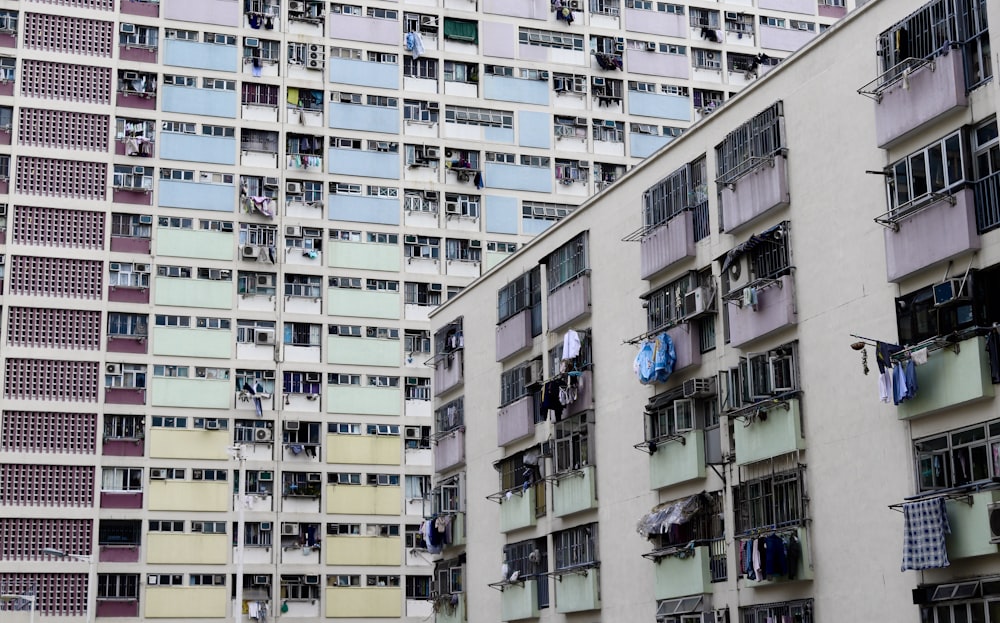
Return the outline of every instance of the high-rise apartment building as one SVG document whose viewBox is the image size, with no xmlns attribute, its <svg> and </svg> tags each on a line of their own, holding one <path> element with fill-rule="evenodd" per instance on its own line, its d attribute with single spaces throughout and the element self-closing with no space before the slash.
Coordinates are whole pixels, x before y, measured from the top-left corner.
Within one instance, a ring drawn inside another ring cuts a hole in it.
<svg viewBox="0 0 1000 623">
<path fill-rule="evenodd" d="M 457 332 L 432 345 L 427 312 L 687 128 L 845 13 L 843 0 L 747 0 L 690 4 L 636 0 L 369 0 L 359 4 L 306 0 L 29 0 L 0 6 L 0 545 L 2 615 L 34 602 L 42 616 L 144 619 L 424 619 L 432 613 L 433 564 L 418 529 L 424 517 L 449 509 L 448 491 L 432 490 L 432 384 L 449 378 L 451 357 L 433 357 L 462 340 Z"/>
<path fill-rule="evenodd" d="M 705 120 L 431 314 L 432 331 L 443 336 L 462 327 L 463 349 L 438 351 L 450 363 L 449 382 L 436 384 L 436 489 L 453 492 L 449 511 L 468 528 L 462 540 L 439 534 L 437 623 L 641 621 L 664 623 L 996 623 L 1000 621 L 1000 216 L 996 65 L 989 44 L 1000 7 L 996 2 L 879 0 L 862 7 Z"/>
</svg>

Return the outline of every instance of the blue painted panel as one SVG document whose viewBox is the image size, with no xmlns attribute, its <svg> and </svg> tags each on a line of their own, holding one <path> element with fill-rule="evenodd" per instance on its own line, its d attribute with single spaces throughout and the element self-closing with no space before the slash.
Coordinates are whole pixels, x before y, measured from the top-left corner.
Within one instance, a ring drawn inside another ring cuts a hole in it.
<svg viewBox="0 0 1000 623">
<path fill-rule="evenodd" d="M 236 187 L 232 185 L 201 183 L 170 180 L 160 180 L 158 191 L 158 206 L 163 207 L 170 207 L 223 212 L 234 212 L 236 199 Z"/>
<path fill-rule="evenodd" d="M 398 109 L 337 103 L 330 103 L 329 128 L 400 134 L 399 124 L 400 113 Z"/>
<path fill-rule="evenodd" d="M 657 136 L 642 134 L 630 133 L 630 156 L 644 158 L 654 153 L 659 149 L 673 140 L 673 137 L 665 136 Z"/>
<path fill-rule="evenodd" d="M 553 134 L 551 117 L 548 113 L 528 111 L 519 111 L 518 118 L 519 144 L 526 147 L 551 148 Z"/>
<path fill-rule="evenodd" d="M 163 64 L 167 65 L 230 72 L 236 72 L 238 68 L 238 50 L 236 46 L 219 45 L 194 41 L 171 39 L 166 39 L 163 46 L 164 54 Z"/>
<path fill-rule="evenodd" d="M 688 97 L 672 95 L 629 91 L 628 96 L 628 114 L 656 117 L 666 119 L 691 121 L 691 103 Z"/>
<path fill-rule="evenodd" d="M 328 219 L 336 221 L 346 221 L 396 225 L 400 224 L 400 204 L 398 198 L 386 198 L 345 195 L 329 195 L 328 207 Z"/>
<path fill-rule="evenodd" d="M 236 119 L 238 96 L 237 92 L 233 91 L 214 90 L 168 85 L 163 85 L 161 89 L 162 97 L 162 111 L 167 112 L 172 112 L 230 118 Z"/>
<path fill-rule="evenodd" d="M 332 174 L 353 175 L 368 177 L 387 178 L 395 180 L 400 180 L 400 154 L 394 153 L 341 149 L 329 149 L 328 172 Z"/>
<path fill-rule="evenodd" d="M 160 134 L 160 157 L 165 159 L 231 165 L 235 165 L 236 143 L 234 138 L 172 133 L 164 132 Z"/>
<path fill-rule="evenodd" d="M 517 198 L 491 195 L 486 195 L 485 202 L 486 233 L 518 234 L 518 203 Z"/>
<path fill-rule="evenodd" d="M 490 127 L 486 127 L 484 130 L 484 139 L 488 141 L 500 143 L 514 144 L 514 130 L 510 129 Z"/>
<path fill-rule="evenodd" d="M 549 168 L 545 168 L 496 163 L 486 163 L 484 170 L 484 181 L 489 188 L 496 188 L 514 190 L 523 190 L 548 193 L 552 192 L 553 180 L 553 171 Z"/>
<path fill-rule="evenodd" d="M 399 66 L 395 64 L 390 64 L 335 58 L 327 60 L 329 68 L 329 79 L 333 83 L 356 85 L 392 89 L 399 89 Z"/>
<path fill-rule="evenodd" d="M 502 76 L 487 75 L 484 81 L 484 98 L 502 101 L 542 105 L 549 105 L 549 82 L 545 80 L 531 80 Z"/>
<path fill-rule="evenodd" d="M 531 235 L 540 234 L 550 227 L 556 224 L 559 221 L 533 219 L 527 218 L 522 218 L 522 233 L 526 235 Z"/>
</svg>

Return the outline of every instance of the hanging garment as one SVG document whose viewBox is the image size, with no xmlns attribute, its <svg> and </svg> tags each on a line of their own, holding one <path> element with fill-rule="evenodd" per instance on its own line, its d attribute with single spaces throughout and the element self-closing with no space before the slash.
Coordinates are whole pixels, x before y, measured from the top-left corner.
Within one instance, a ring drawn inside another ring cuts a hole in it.
<svg viewBox="0 0 1000 623">
<path fill-rule="evenodd" d="M 786 548 L 786 555 L 787 577 L 792 580 L 796 579 L 798 570 L 799 562 L 802 557 L 802 550 L 800 541 L 796 535 L 792 535 L 789 539 Z"/>
<path fill-rule="evenodd" d="M 654 361 L 655 347 L 653 341 L 646 339 L 641 344 L 633 365 L 634 370 L 640 382 L 645 385 L 653 382 L 655 375 Z"/>
<path fill-rule="evenodd" d="M 482 172 L 477 172 L 474 178 L 474 183 L 477 189 L 482 189 L 485 185 L 483 176 Z"/>
<path fill-rule="evenodd" d="M 995 327 L 987 336 L 986 343 L 986 350 L 990 364 L 991 380 L 993 384 L 1000 384 L 1000 335 Z"/>
<path fill-rule="evenodd" d="M 891 361 L 891 356 L 902 349 L 901 347 L 894 344 L 890 344 L 882 342 L 876 342 L 876 361 L 881 373 L 892 366 Z"/>
<path fill-rule="evenodd" d="M 260 29 L 262 24 L 262 20 L 260 16 L 256 14 L 250 14 L 248 17 L 248 23 L 251 29 Z"/>
<path fill-rule="evenodd" d="M 923 365 L 927 363 L 928 357 L 928 349 L 925 347 L 912 352 L 910 357 L 912 361 L 915 365 Z"/>
<path fill-rule="evenodd" d="M 785 543 L 781 537 L 775 534 L 773 534 L 765 538 L 765 554 L 764 569 L 765 575 L 769 577 L 776 576 L 783 576 L 787 575 L 787 556 Z"/>
<path fill-rule="evenodd" d="M 950 565 L 945 542 L 946 535 L 951 533 L 950 525 L 946 510 L 946 504 L 943 496 L 933 499 L 904 503 L 903 508 L 904 521 L 903 534 L 904 540 L 901 570 L 921 570 L 946 567 Z"/>
<path fill-rule="evenodd" d="M 568 330 L 564 337 L 563 344 L 562 359 L 565 360 L 574 359 L 579 355 L 581 347 L 581 342 L 578 333 L 574 330 Z"/>
<path fill-rule="evenodd" d="M 902 365 L 898 363 L 892 365 L 894 405 L 898 405 L 905 400 L 907 391 L 905 373 Z"/>
<path fill-rule="evenodd" d="M 676 358 L 676 354 L 674 345 L 672 340 L 668 333 L 665 332 L 656 337 L 654 364 L 655 374 L 655 380 L 661 383 L 666 381 L 672 375 Z"/>
<path fill-rule="evenodd" d="M 552 411 L 554 415 L 555 420 L 560 421 L 563 409 L 563 405 L 560 401 L 559 397 L 560 391 L 560 384 L 554 381 L 547 381 L 543 387 L 542 396 L 542 401 L 540 407 L 543 411 Z"/>
<path fill-rule="evenodd" d="M 887 404 L 894 402 L 893 375 L 891 369 L 887 368 L 879 374 L 879 391 L 880 401 Z"/>
<path fill-rule="evenodd" d="M 761 539 L 755 539 L 751 541 L 752 545 L 752 556 L 753 570 L 755 577 L 758 581 L 765 579 L 763 574 L 762 555 L 762 548 Z"/>
<path fill-rule="evenodd" d="M 915 362 L 911 359 L 900 365 L 904 368 L 904 376 L 906 384 L 906 388 L 905 399 L 911 399 L 915 398 L 918 390 L 917 381 L 915 370 Z"/>
</svg>

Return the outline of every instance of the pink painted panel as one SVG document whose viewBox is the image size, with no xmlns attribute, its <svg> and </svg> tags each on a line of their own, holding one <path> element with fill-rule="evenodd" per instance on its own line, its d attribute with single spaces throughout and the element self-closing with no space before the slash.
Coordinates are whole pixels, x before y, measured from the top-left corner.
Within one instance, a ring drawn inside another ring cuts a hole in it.
<svg viewBox="0 0 1000 623">
<path fill-rule="evenodd" d="M 100 508 L 133 509 L 142 509 L 143 494 L 140 492 L 101 492 L 100 503 Z"/>
<path fill-rule="evenodd" d="M 489 22 L 483 21 L 481 25 L 481 37 L 483 54 L 487 56 L 511 59 L 515 58 L 517 42 L 517 37 L 514 24 Z"/>
<path fill-rule="evenodd" d="M 0 180 L 0 194 L 8 194 L 9 192 L 9 180 Z"/>
<path fill-rule="evenodd" d="M 157 48 L 136 47 L 124 46 L 119 46 L 119 56 L 120 60 L 155 63 L 157 60 Z"/>
<path fill-rule="evenodd" d="M 686 16 L 669 13 L 653 12 L 644 10 L 626 9 L 625 13 L 626 25 L 626 30 L 636 32 L 677 37 L 687 38 L 687 25 Z"/>
<path fill-rule="evenodd" d="M 840 7 L 828 5 L 820 3 L 818 7 L 818 15 L 822 17 L 840 18 L 846 15 L 846 7 Z"/>
<path fill-rule="evenodd" d="M 9 96 L 13 95 L 14 91 L 14 84 L 11 80 L 7 82 L 0 82 L 0 95 L 5 96 Z"/>
<path fill-rule="evenodd" d="M 626 66 L 629 72 L 668 77 L 688 79 L 690 72 L 689 58 L 685 55 L 663 54 L 656 52 L 649 52 L 642 50 L 628 49 L 626 53 Z"/>
<path fill-rule="evenodd" d="M 548 48 L 540 46 L 535 46 L 523 44 L 518 44 L 518 58 L 524 60 L 532 60 L 542 62 L 548 61 Z"/>
<path fill-rule="evenodd" d="M 235 27 L 239 26 L 242 14 L 242 3 L 235 0 L 169 0 L 163 8 L 164 17 L 181 21 L 230 26 Z"/>
<path fill-rule="evenodd" d="M 105 403 L 110 404 L 137 405 L 145 405 L 145 389 L 141 388 L 106 388 L 105 397 Z M 113 340 L 116 342 L 134 342 L 138 343 L 138 340 L 120 340 Z M 145 342 L 142 343 L 143 348 L 142 352 L 145 353 Z M 115 352 L 132 352 L 130 351 L 112 351 Z M 109 345 L 109 351 L 111 350 Z"/>
<path fill-rule="evenodd" d="M 535 429 L 534 416 L 534 398 L 530 395 L 498 409 L 497 418 L 497 444 L 502 447 L 512 442 L 532 435 Z"/>
<path fill-rule="evenodd" d="M 700 332 L 697 324 L 688 321 L 667 331 L 674 345 L 676 357 L 674 373 L 692 366 L 701 365 Z"/>
<path fill-rule="evenodd" d="M 732 302 L 726 304 L 730 322 L 730 345 L 735 348 L 742 348 L 745 344 L 797 323 L 794 280 L 792 276 L 787 275 L 780 278 L 776 284 L 758 291 L 757 296 L 758 303 L 756 308 L 747 305 L 741 307 Z"/>
<path fill-rule="evenodd" d="M 760 25 L 760 44 L 762 48 L 770 48 L 789 52 L 797 50 L 810 40 L 816 36 L 815 32 L 781 28 Z"/>
<path fill-rule="evenodd" d="M 646 237 L 641 240 L 641 264 L 640 277 L 645 280 L 677 262 L 695 256 L 695 247 L 693 229 L 693 213 L 689 211 L 684 211 L 656 229 Z"/>
<path fill-rule="evenodd" d="M 102 442 L 102 456 L 128 456 L 139 457 L 144 456 L 144 444 L 142 440 L 129 440 L 113 439 Z"/>
<path fill-rule="evenodd" d="M 116 106 L 141 109 L 146 110 L 156 110 L 156 98 L 136 95 L 126 95 L 122 93 L 116 93 Z M 2 89 L 0 89 L 0 95 L 3 95 Z"/>
<path fill-rule="evenodd" d="M 118 203 L 134 205 L 152 205 L 152 193 L 149 192 L 113 189 L 113 202 Z"/>
<path fill-rule="evenodd" d="M 118 252 L 150 254 L 151 244 L 151 240 L 147 238 L 124 237 L 112 236 L 110 247 L 110 251 Z M 140 302 L 148 302 L 148 294 L 146 300 Z"/>
<path fill-rule="evenodd" d="M 434 450 L 434 462 L 435 470 L 439 472 L 464 462 L 465 458 L 465 432 L 464 427 L 452 431 L 437 440 Z"/>
<path fill-rule="evenodd" d="M 964 189 L 952 195 L 954 203 L 942 199 L 897 222 L 898 230 L 884 228 L 885 249 L 888 281 L 897 283 L 919 271 L 955 258 L 981 248 L 981 240 L 977 230 L 974 192 L 970 189 Z"/>
<path fill-rule="evenodd" d="M 149 288 L 139 288 L 116 286 L 109 286 L 109 293 L 108 300 L 112 302 L 137 303 L 149 303 Z M 146 351 L 121 350 L 116 352 L 140 352 L 145 353 Z M 109 343 L 109 351 L 113 346 Z M 117 341 L 130 341 L 128 340 L 114 340 Z"/>
<path fill-rule="evenodd" d="M 401 43 L 402 36 L 400 23 L 394 20 L 378 19 L 360 16 L 337 14 L 332 14 L 329 25 L 329 37 L 340 38 L 356 41 L 392 45 Z"/>
<path fill-rule="evenodd" d="M 483 12 L 486 13 L 531 19 L 547 20 L 551 12 L 551 3 L 547 0 L 483 0 Z"/>
<path fill-rule="evenodd" d="M 11 143 L 12 131 L 8 129 L 6 130 L 0 130 L 0 145 L 10 145 Z"/>
<path fill-rule="evenodd" d="M 109 546 L 101 545 L 99 552 L 99 562 L 124 563 L 132 563 L 139 562 L 139 546 Z"/>
<path fill-rule="evenodd" d="M 132 0 L 121 0 L 120 5 L 120 11 L 122 14 L 155 17 L 159 16 L 159 2 L 139 2 Z"/>
<path fill-rule="evenodd" d="M 816 0 L 758 0 L 758 7 L 759 9 L 803 14 L 808 15 L 814 15 L 817 5 Z"/>
<path fill-rule="evenodd" d="M 139 616 L 139 604 L 137 600 L 98 600 L 96 607 L 96 617 L 101 618 L 105 617 L 114 618 L 135 618 Z"/>
<path fill-rule="evenodd" d="M 16 47 L 16 36 L 12 34 L 4 33 L 0 35 L 0 47 L 6 47 L 11 48 Z"/>
<path fill-rule="evenodd" d="M 6 244 L 6 229 L 0 229 L 0 244 Z M 3 289 L 1 288 L 0 288 L 1 291 Z"/>
</svg>

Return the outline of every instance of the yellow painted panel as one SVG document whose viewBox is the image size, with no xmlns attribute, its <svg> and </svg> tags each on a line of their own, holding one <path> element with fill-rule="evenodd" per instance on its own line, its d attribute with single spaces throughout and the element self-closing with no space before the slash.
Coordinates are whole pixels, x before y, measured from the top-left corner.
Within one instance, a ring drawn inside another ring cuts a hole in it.
<svg viewBox="0 0 1000 623">
<path fill-rule="evenodd" d="M 149 532 L 147 539 L 147 563 L 162 564 L 226 564 L 228 560 L 228 553 L 231 548 L 230 538 L 225 534 L 175 533 L 169 533 Z"/>
<path fill-rule="evenodd" d="M 230 483 L 226 482 L 200 482 L 157 480 L 148 482 L 148 510 L 205 512 L 212 511 L 228 511 L 231 503 Z"/>
<path fill-rule="evenodd" d="M 343 435 L 333 434 L 327 436 L 327 463 L 349 464 L 386 465 L 399 465 L 401 461 L 402 442 L 399 436 L 373 435 Z"/>
<path fill-rule="evenodd" d="M 398 566 L 402 564 L 402 543 L 400 537 L 334 536 L 325 538 L 326 564 L 331 565 L 357 565 Z"/>
<path fill-rule="evenodd" d="M 144 617 L 149 618 L 169 618 L 173 619 L 194 618 L 225 618 L 227 608 L 227 587 L 147 586 L 145 592 L 145 608 Z"/>
<path fill-rule="evenodd" d="M 229 431 L 212 431 L 201 429 L 185 429 L 151 428 L 148 432 L 150 439 L 149 456 L 153 458 L 198 459 L 225 460 L 229 458 L 225 451 L 229 444 Z"/>
<path fill-rule="evenodd" d="M 326 589 L 326 616 L 330 618 L 370 618 L 374 617 L 387 618 L 398 618 L 402 616 L 402 592 L 400 587 L 331 587 Z"/>
<path fill-rule="evenodd" d="M 400 515 L 402 510 L 401 490 L 399 486 L 378 486 L 332 485 L 327 487 L 327 512 L 333 514 L 364 514 L 387 515 Z"/>
</svg>

